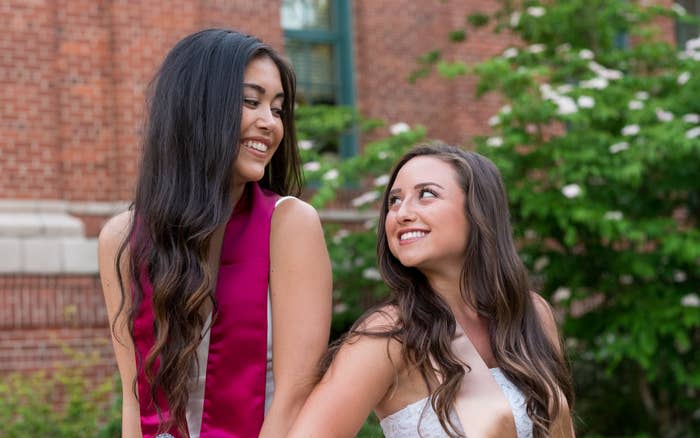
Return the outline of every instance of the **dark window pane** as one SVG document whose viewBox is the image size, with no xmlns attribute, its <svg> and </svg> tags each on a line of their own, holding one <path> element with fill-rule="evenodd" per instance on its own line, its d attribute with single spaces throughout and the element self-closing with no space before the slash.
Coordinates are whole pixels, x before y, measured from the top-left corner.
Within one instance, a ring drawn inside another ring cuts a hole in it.
<svg viewBox="0 0 700 438">
<path fill-rule="evenodd" d="M 312 43 L 288 39 L 285 43 L 285 52 L 293 64 L 297 78 L 297 102 L 305 104 L 336 104 L 336 76 L 334 58 L 334 45 L 325 43 Z"/>
<path fill-rule="evenodd" d="M 678 47 L 684 47 L 686 41 L 696 38 L 700 35 L 700 29 L 695 25 L 677 22 L 676 27 Z M 688 14 L 699 16 L 700 14 L 700 0 L 678 0 L 677 3 L 684 8 Z"/>
</svg>

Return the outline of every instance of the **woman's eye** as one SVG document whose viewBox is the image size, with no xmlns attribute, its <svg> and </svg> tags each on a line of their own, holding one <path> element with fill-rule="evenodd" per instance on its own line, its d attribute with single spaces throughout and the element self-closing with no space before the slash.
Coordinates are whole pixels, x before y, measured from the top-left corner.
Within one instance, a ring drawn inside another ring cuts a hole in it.
<svg viewBox="0 0 700 438">
<path fill-rule="evenodd" d="M 420 190 L 420 197 L 421 199 L 428 198 L 436 198 L 437 196 L 437 194 L 433 191 L 429 189 L 425 188 Z"/>
<path fill-rule="evenodd" d="M 391 207 L 400 203 L 400 198 L 396 196 L 390 196 L 388 200 L 388 206 Z"/>
<path fill-rule="evenodd" d="M 247 98 L 245 99 L 244 100 L 244 104 L 252 107 L 256 107 L 258 105 L 258 101 L 254 99 L 251 99 Z"/>
<path fill-rule="evenodd" d="M 277 117 L 281 117 L 282 116 L 284 112 L 282 108 L 274 108 L 274 106 L 271 110 L 273 114 Z"/>
</svg>

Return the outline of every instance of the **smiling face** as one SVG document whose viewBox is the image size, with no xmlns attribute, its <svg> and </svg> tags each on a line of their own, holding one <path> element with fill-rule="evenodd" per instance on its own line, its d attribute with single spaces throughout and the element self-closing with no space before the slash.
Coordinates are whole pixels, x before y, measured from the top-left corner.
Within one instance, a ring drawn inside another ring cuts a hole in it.
<svg viewBox="0 0 700 438">
<path fill-rule="evenodd" d="M 387 242 L 391 252 L 404 266 L 417 268 L 424 273 L 434 270 L 458 270 L 462 267 L 467 244 L 468 226 L 465 210 L 465 194 L 458 182 L 458 176 L 451 164 L 433 156 L 418 156 L 409 160 L 399 171 L 390 190 L 385 225 Z"/>
<path fill-rule="evenodd" d="M 240 186 L 250 181 L 258 181 L 263 177 L 266 165 L 270 162 L 284 135 L 284 128 L 281 117 L 284 99 L 284 94 L 279 71 L 273 60 L 265 56 L 252 59 L 245 69 L 243 84 L 243 101 L 239 153 L 234 165 L 233 181 L 235 186 Z"/>
</svg>

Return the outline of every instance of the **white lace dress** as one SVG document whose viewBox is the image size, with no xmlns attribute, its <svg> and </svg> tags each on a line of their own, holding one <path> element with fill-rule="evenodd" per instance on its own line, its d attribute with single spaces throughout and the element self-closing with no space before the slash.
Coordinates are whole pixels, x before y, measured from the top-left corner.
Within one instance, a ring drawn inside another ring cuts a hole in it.
<svg viewBox="0 0 700 438">
<path fill-rule="evenodd" d="M 448 436 L 442 427 L 437 416 L 430 403 L 430 398 L 426 397 L 411 404 L 381 420 L 380 425 L 386 438 L 444 438 Z M 503 374 L 500 368 L 491 368 L 490 370 L 494 378 L 501 388 L 512 409 L 518 438 L 532 438 L 532 422 L 527 414 L 524 394 Z M 459 419 L 453 410 L 449 416 L 459 432 L 463 433 Z"/>
</svg>

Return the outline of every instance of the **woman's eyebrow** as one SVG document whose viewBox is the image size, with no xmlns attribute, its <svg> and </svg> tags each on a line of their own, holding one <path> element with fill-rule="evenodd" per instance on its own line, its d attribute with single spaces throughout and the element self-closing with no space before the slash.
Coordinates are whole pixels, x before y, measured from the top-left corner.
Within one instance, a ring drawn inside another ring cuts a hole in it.
<svg viewBox="0 0 700 438">
<path fill-rule="evenodd" d="M 259 93 L 264 95 L 266 92 L 265 88 L 257 84 L 249 83 L 243 83 L 243 87 L 248 87 L 253 89 Z M 280 98 L 284 98 L 284 92 L 280 92 L 275 95 L 274 99 Z"/>
</svg>

